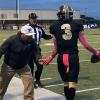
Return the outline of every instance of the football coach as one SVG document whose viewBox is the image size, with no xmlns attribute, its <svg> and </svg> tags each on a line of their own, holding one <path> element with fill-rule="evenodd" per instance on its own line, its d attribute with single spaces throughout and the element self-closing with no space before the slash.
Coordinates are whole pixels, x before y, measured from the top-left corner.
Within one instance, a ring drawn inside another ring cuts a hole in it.
<svg viewBox="0 0 100 100">
<path fill-rule="evenodd" d="M 34 100 L 34 96 L 33 95 L 34 91 L 33 78 L 32 76 L 30 67 L 28 65 L 28 61 L 30 57 L 30 56 L 33 52 L 33 51 L 37 53 L 38 52 L 36 43 L 34 42 L 33 38 L 32 38 L 35 33 L 33 32 L 33 28 L 30 26 L 26 25 L 22 27 L 20 33 L 9 37 L 0 47 L 0 59 L 2 55 L 4 55 L 4 59 L 3 64 L 2 63 L 0 70 L 1 68 L 0 75 L 0 100 L 3 100 L 3 98 L 5 94 L 9 84 L 12 78 L 15 74 L 16 73 L 18 74 L 22 81 L 24 86 L 24 100 Z M 20 86 L 19 87 L 20 89 Z"/>
</svg>

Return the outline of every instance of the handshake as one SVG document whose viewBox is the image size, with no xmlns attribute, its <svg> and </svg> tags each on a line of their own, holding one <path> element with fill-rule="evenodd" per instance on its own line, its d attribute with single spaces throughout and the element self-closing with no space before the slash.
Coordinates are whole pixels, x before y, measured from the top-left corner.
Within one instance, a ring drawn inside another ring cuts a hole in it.
<svg viewBox="0 0 100 100">
<path fill-rule="evenodd" d="M 39 59 L 39 64 L 46 65 L 47 65 L 52 61 L 53 57 L 49 55 L 46 56 L 41 59 Z"/>
<path fill-rule="evenodd" d="M 52 61 L 53 57 L 49 55 L 47 55 L 41 59 L 39 59 L 39 64 L 46 65 L 47 65 Z M 100 50 L 98 50 L 97 53 L 92 55 L 90 61 L 92 62 L 90 63 L 95 63 L 100 61 Z"/>
<path fill-rule="evenodd" d="M 98 50 L 97 53 L 92 55 L 91 58 L 91 63 L 95 63 L 100 61 L 100 50 Z"/>
</svg>

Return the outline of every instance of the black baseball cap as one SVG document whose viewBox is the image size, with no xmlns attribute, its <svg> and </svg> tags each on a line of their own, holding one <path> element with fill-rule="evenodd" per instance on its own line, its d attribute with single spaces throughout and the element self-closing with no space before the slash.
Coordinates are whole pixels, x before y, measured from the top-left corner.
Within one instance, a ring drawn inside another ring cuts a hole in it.
<svg viewBox="0 0 100 100">
<path fill-rule="evenodd" d="M 36 19 L 38 16 L 37 17 L 36 13 L 30 13 L 28 17 L 30 18 L 28 19 L 32 18 L 30 19 Z"/>
</svg>

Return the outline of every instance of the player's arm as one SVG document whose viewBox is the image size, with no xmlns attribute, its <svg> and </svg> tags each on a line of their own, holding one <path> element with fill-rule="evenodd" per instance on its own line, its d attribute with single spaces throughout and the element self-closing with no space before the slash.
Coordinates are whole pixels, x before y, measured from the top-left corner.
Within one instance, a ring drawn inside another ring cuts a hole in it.
<svg viewBox="0 0 100 100">
<path fill-rule="evenodd" d="M 42 61 L 44 65 L 48 65 L 57 54 L 57 46 L 56 39 L 53 35 L 53 44 L 54 42 L 52 53 L 51 55 L 47 55 L 44 57 L 43 58 L 41 61 L 41 63 Z"/>
<path fill-rule="evenodd" d="M 79 40 L 84 47 L 85 48 L 92 53 L 97 55 L 100 56 L 100 52 L 99 52 L 95 49 L 91 47 L 84 36 L 84 35 L 81 31 L 79 34 Z"/>
<path fill-rule="evenodd" d="M 43 29 L 42 30 L 42 38 L 46 40 L 52 39 L 52 36 L 45 33 Z"/>
</svg>

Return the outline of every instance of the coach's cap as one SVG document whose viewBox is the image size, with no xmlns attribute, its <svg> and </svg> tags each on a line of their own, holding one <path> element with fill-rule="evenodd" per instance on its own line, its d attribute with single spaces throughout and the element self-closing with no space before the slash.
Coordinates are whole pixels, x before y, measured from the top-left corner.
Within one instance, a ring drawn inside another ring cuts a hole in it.
<svg viewBox="0 0 100 100">
<path fill-rule="evenodd" d="M 30 13 L 28 17 L 34 19 L 36 19 L 38 16 L 37 17 L 36 13 Z"/>
<path fill-rule="evenodd" d="M 26 26 L 22 26 L 21 31 L 21 33 L 26 34 L 24 35 L 30 36 L 35 34 L 33 28 L 30 26 L 28 25 L 24 25 Z"/>
</svg>

